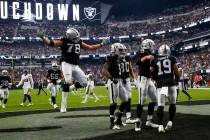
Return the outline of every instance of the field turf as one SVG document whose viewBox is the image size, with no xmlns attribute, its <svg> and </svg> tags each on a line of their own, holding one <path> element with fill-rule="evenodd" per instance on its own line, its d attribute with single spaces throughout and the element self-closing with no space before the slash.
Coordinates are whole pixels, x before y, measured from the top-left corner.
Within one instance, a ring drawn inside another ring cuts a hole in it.
<svg viewBox="0 0 210 140">
<path fill-rule="evenodd" d="M 37 94 L 38 90 L 34 89 L 31 94 L 32 98 L 33 106 L 27 106 L 28 102 L 28 100 L 25 105 L 24 107 L 20 106 L 21 101 L 22 103 L 23 95 L 23 90 L 20 89 L 16 90 L 10 90 L 10 93 L 8 103 L 6 104 L 6 108 L 4 109 L 0 107 L 0 112 L 10 112 L 36 110 L 50 110 L 54 108 L 49 104 L 50 92 L 45 89 L 48 93 L 47 97 L 43 91 L 39 96 Z M 80 102 L 84 99 L 83 97 L 85 96 L 84 89 L 79 90 L 74 93 L 70 93 L 68 99 L 68 107 L 71 108 L 93 107 L 96 106 L 108 106 L 109 104 L 109 95 L 107 89 L 104 87 L 96 87 L 95 90 L 96 95 L 101 99 L 97 102 L 94 102 L 94 98 L 89 98 L 87 103 L 83 104 Z M 189 92 L 193 98 L 193 101 L 198 100 L 210 100 L 210 89 L 188 89 Z M 137 89 L 133 88 L 132 93 L 132 104 L 137 104 L 138 102 L 138 98 Z M 181 92 L 178 99 L 181 103 L 182 101 L 186 101 L 189 99 L 182 93 Z M 60 91 L 57 97 L 57 102 L 58 106 L 60 106 L 61 98 L 61 91 Z"/>
</svg>

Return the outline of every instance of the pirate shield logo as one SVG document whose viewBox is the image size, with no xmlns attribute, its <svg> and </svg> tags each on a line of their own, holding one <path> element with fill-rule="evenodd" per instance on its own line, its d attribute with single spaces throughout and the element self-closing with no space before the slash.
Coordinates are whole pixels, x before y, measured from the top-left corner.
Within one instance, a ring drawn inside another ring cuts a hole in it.
<svg viewBox="0 0 210 140">
<path fill-rule="evenodd" d="M 84 8 L 84 13 L 87 19 L 88 18 L 90 20 L 94 18 L 96 15 L 96 8 L 89 7 L 85 7 L 87 8 Z"/>
</svg>

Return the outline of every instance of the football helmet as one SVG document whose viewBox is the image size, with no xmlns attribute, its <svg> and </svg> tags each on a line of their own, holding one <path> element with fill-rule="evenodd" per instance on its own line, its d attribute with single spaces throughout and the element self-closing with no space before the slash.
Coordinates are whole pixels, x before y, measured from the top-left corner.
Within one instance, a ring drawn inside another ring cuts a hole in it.
<svg viewBox="0 0 210 140">
<path fill-rule="evenodd" d="M 146 40 L 143 40 L 140 46 L 140 50 L 144 52 L 153 52 L 154 50 L 154 48 L 155 44 L 153 40 L 149 39 L 144 39 Z"/>
<path fill-rule="evenodd" d="M 2 75 L 7 76 L 8 75 L 8 71 L 6 70 L 2 70 Z"/>
<path fill-rule="evenodd" d="M 111 47 L 111 53 L 116 55 L 120 57 L 124 57 L 127 53 L 127 48 L 125 47 L 126 46 L 120 43 L 114 43 Z"/>
<path fill-rule="evenodd" d="M 56 62 L 53 62 L 52 65 L 52 70 L 56 71 L 58 68 L 58 66 Z"/>
<path fill-rule="evenodd" d="M 66 38 L 75 43 L 78 43 L 80 39 L 80 33 L 78 32 L 79 31 L 74 28 L 68 28 L 66 32 Z"/>
<path fill-rule="evenodd" d="M 164 44 L 165 45 L 161 45 L 158 50 L 159 57 L 160 56 L 170 56 L 171 52 L 170 47 L 168 45 Z"/>
</svg>

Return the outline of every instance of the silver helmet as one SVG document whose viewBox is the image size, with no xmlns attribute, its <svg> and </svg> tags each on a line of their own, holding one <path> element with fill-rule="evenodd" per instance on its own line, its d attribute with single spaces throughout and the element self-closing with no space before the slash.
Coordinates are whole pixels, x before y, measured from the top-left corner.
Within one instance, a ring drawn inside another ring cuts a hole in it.
<svg viewBox="0 0 210 140">
<path fill-rule="evenodd" d="M 150 39 L 147 39 L 143 40 L 140 46 L 140 50 L 143 51 L 148 51 L 153 52 L 155 45 L 154 41 Z"/>
<path fill-rule="evenodd" d="M 74 28 L 68 28 L 66 32 L 66 35 L 67 39 L 68 39 L 73 42 L 76 43 L 78 43 L 80 39 L 80 33 L 78 32 L 79 31 Z"/>
<path fill-rule="evenodd" d="M 56 71 L 57 69 L 58 71 L 58 66 L 56 62 L 52 62 L 52 70 Z"/>
<path fill-rule="evenodd" d="M 171 53 L 170 47 L 168 45 L 164 44 L 165 45 L 161 45 L 158 50 L 159 57 L 160 56 L 169 56 Z"/>
<path fill-rule="evenodd" d="M 120 57 L 122 57 L 126 56 L 127 52 L 127 50 L 126 46 L 120 43 L 115 43 L 111 45 L 111 53 Z"/>
<path fill-rule="evenodd" d="M 2 70 L 2 75 L 7 76 L 8 75 L 8 71 L 6 70 Z"/>
</svg>

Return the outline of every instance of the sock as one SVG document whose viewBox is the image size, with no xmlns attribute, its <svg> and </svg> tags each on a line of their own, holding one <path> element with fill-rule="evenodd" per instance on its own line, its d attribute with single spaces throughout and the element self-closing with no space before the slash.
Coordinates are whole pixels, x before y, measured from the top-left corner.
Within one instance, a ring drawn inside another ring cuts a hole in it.
<svg viewBox="0 0 210 140">
<path fill-rule="evenodd" d="M 52 105 L 56 104 L 56 100 L 55 96 L 52 96 L 51 98 L 51 102 L 54 104 Z"/>
<path fill-rule="evenodd" d="M 179 93 L 179 89 L 177 89 L 177 98 L 178 100 Z"/>
<path fill-rule="evenodd" d="M 29 102 L 31 103 L 32 102 L 31 97 L 32 96 L 28 95 L 27 94 Z"/>
<path fill-rule="evenodd" d="M 24 94 L 23 101 L 23 103 L 25 103 L 27 99 L 27 94 Z"/>
<path fill-rule="evenodd" d="M 143 106 L 145 105 L 138 104 L 137 107 L 137 118 L 141 118 L 141 117 L 143 110 Z"/>
<path fill-rule="evenodd" d="M 114 115 L 117 105 L 118 104 L 113 103 L 115 104 L 111 104 L 109 109 L 110 113 L 110 123 L 114 124 Z"/>
<path fill-rule="evenodd" d="M 158 122 L 159 125 L 163 125 L 164 111 L 164 107 L 163 106 L 159 106 L 157 110 Z"/>
<path fill-rule="evenodd" d="M 189 97 L 187 98 L 191 98 L 191 97 L 187 91 L 186 90 L 182 90 L 183 93 Z"/>
<path fill-rule="evenodd" d="M 84 101 L 86 102 L 89 96 L 90 95 L 86 94 L 85 97 Z"/>
<path fill-rule="evenodd" d="M 153 102 L 149 103 L 149 105 L 148 105 L 148 116 L 152 116 L 154 112 L 155 105 L 157 104 Z M 149 120 L 153 119 L 150 117 Z M 150 119 L 151 118 L 151 119 Z"/>
<path fill-rule="evenodd" d="M 118 115 L 118 119 L 117 120 L 118 122 L 121 121 L 122 115 L 126 107 L 127 103 L 128 102 L 122 102 L 119 108 Z"/>
<path fill-rule="evenodd" d="M 174 104 L 170 104 L 169 109 L 169 120 L 173 122 L 175 117 L 176 109 L 176 105 Z"/>
<path fill-rule="evenodd" d="M 129 112 L 131 112 L 131 98 L 129 98 L 126 104 L 126 108 L 125 109 L 126 113 Z M 130 117 L 131 117 L 131 116 L 130 115 Z"/>
<path fill-rule="evenodd" d="M 98 100 L 98 98 L 95 93 L 92 93 L 93 97 L 97 100 Z"/>
<path fill-rule="evenodd" d="M 9 99 L 4 99 L 4 104 L 6 104 L 8 100 Z"/>
</svg>

